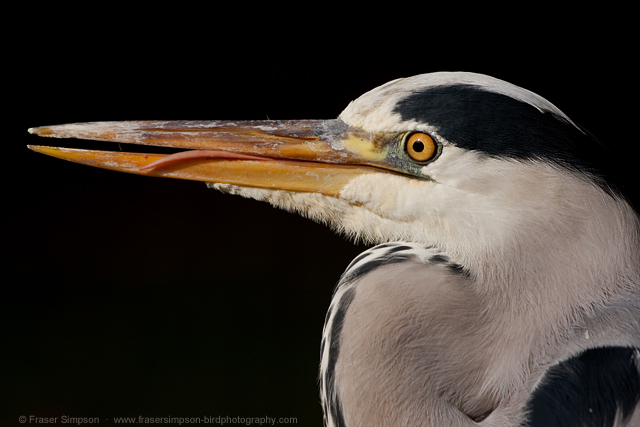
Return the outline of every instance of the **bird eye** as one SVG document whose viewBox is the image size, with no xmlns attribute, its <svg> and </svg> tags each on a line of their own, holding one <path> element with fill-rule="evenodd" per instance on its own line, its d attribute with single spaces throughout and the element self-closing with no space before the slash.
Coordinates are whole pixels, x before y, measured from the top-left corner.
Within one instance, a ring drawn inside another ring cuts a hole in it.
<svg viewBox="0 0 640 427">
<path fill-rule="evenodd" d="M 414 160 L 420 162 L 425 162 L 434 158 L 437 153 L 437 146 L 434 140 L 428 135 L 424 133 L 413 133 L 408 136 L 405 141 L 405 149 L 409 156 Z"/>
</svg>

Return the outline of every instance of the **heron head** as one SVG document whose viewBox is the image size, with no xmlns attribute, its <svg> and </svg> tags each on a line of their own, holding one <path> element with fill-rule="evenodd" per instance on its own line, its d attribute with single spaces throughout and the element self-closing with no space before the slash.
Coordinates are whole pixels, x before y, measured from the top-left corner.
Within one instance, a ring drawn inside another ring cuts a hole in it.
<svg viewBox="0 0 640 427">
<path fill-rule="evenodd" d="M 519 227 L 547 227 L 580 211 L 579 197 L 586 192 L 608 190 L 607 182 L 597 163 L 607 150 L 553 105 L 536 94 L 500 80 L 474 73 L 434 73 L 396 80 L 367 92 L 348 106 L 337 119 L 285 121 L 186 121 L 100 122 L 42 127 L 29 130 L 41 136 L 84 138 L 180 149 L 174 154 L 148 154 L 84 150 L 31 146 L 34 150 L 60 158 L 99 167 L 143 175 L 198 180 L 220 190 L 262 200 L 328 224 L 349 235 L 373 243 L 400 239 L 438 243 L 459 242 L 462 235 L 486 245 L 492 240 L 498 242 Z"/>
</svg>

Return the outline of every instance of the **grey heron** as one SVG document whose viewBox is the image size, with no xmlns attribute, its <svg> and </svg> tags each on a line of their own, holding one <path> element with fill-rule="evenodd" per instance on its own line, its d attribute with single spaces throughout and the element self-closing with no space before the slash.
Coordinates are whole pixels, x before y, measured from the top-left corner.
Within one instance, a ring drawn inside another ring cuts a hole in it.
<svg viewBox="0 0 640 427">
<path fill-rule="evenodd" d="M 326 224 L 341 233 L 377 245 L 361 254 L 349 265 L 337 284 L 325 321 L 321 347 L 320 390 L 326 426 L 584 426 L 640 425 L 640 218 L 622 194 L 614 173 L 602 165 L 608 150 L 545 98 L 506 82 L 474 73 L 433 73 L 392 81 L 367 93 L 351 103 L 337 119 L 285 121 L 195 121 L 99 122 L 42 127 L 29 130 L 41 136 L 68 137 L 170 147 L 187 150 L 172 154 L 146 154 L 30 146 L 33 150 L 71 161 L 136 174 L 198 180 L 220 191 L 260 200 Z"/>
</svg>

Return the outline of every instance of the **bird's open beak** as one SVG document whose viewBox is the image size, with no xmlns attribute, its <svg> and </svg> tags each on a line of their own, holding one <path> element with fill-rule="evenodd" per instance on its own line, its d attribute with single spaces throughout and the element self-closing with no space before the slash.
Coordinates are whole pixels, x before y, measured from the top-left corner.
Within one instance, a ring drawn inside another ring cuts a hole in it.
<svg viewBox="0 0 640 427">
<path fill-rule="evenodd" d="M 280 121 L 145 121 L 84 123 L 33 128 L 29 132 L 42 136 L 65 138 L 75 138 L 168 147 L 184 150 L 174 154 L 156 154 L 75 149 L 29 145 L 32 150 L 63 159 L 92 166 L 148 176 L 165 177 L 303 192 L 314 192 L 337 197 L 345 184 L 358 175 L 382 172 L 385 168 L 386 149 L 372 142 L 376 139 L 350 127 L 340 120 Z"/>
</svg>

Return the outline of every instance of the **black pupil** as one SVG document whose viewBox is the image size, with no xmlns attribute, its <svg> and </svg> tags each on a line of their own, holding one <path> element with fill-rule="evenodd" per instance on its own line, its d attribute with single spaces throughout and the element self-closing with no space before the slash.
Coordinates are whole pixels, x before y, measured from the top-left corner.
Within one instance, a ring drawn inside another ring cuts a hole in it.
<svg viewBox="0 0 640 427">
<path fill-rule="evenodd" d="M 416 152 L 421 152 L 425 149 L 424 144 L 420 141 L 418 140 L 413 143 L 413 150 Z"/>
</svg>

